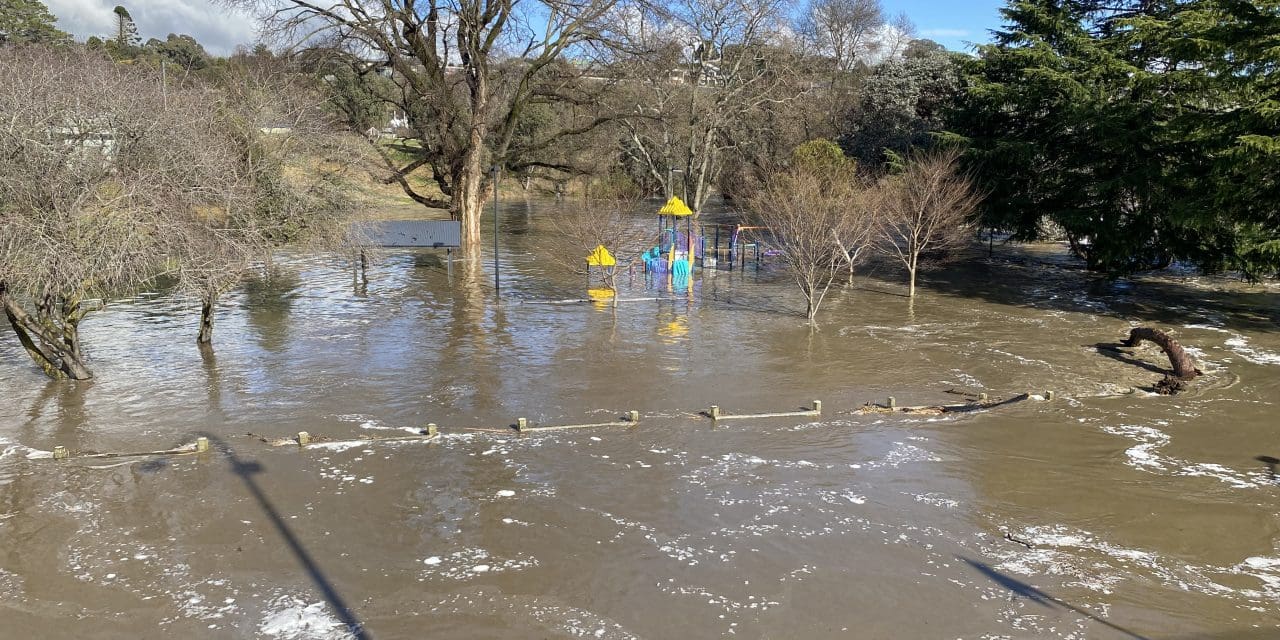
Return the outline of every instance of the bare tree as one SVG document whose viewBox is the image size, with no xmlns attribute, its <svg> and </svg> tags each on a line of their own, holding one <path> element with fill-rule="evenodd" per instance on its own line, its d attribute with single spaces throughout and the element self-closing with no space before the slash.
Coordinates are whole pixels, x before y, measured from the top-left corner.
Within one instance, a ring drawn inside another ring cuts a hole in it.
<svg viewBox="0 0 1280 640">
<path fill-rule="evenodd" d="M 849 243 L 854 243 L 864 232 L 852 228 L 865 223 L 861 213 L 870 210 L 857 204 L 864 196 L 862 188 L 849 173 L 796 163 L 792 168 L 776 172 L 767 178 L 762 186 L 747 198 L 747 206 L 766 228 L 770 246 L 778 251 L 780 260 L 805 297 L 807 319 L 812 323 L 843 264 L 853 264 L 859 257 L 849 258 Z"/>
<path fill-rule="evenodd" d="M 777 25 L 785 23 L 789 0 L 677 0 L 670 5 L 667 17 L 656 29 L 666 39 L 659 55 L 642 60 L 629 72 L 639 81 L 631 86 L 632 111 L 639 117 L 625 121 L 624 151 L 635 172 L 662 186 L 666 195 L 683 195 L 692 209 L 699 212 L 717 186 L 730 154 L 740 153 L 758 141 L 753 135 L 739 135 L 749 120 L 764 120 L 770 111 L 789 109 L 809 88 L 797 81 L 797 57 L 779 38 Z"/>
<path fill-rule="evenodd" d="M 580 275 L 596 276 L 604 287 L 613 292 L 613 305 L 618 305 L 617 279 L 620 274 L 627 272 L 654 243 L 651 216 L 641 216 L 641 200 L 625 193 L 607 192 L 595 197 L 566 201 L 551 218 L 555 234 L 553 240 L 547 244 L 552 260 Z M 596 252 L 598 247 L 605 247 L 615 264 L 590 266 L 587 259 Z"/>
<path fill-rule="evenodd" d="M 480 245 L 480 220 L 492 164 L 504 165 L 524 109 L 542 96 L 557 96 L 562 85 L 558 73 L 584 74 L 582 66 L 555 64 L 573 53 L 587 59 L 592 47 L 611 42 L 613 18 L 624 0 L 381 0 L 336 0 L 319 4 L 305 0 L 225 0 L 231 4 L 257 8 L 266 16 L 268 28 L 299 45 L 327 40 L 334 50 L 388 69 L 399 88 L 398 106 L 404 109 L 416 138 L 415 159 L 394 171 L 402 177 L 421 170 L 428 172 L 443 197 L 417 192 L 406 179 L 399 182 L 410 198 L 429 207 L 447 207 L 462 223 L 464 248 L 474 254 Z M 588 118 L 531 145 L 549 147 L 560 137 L 588 131 L 611 118 Z M 589 105 L 590 97 L 565 96 Z"/>
<path fill-rule="evenodd" d="M 798 25 L 800 32 L 811 47 L 820 55 L 828 57 L 833 61 L 838 72 L 848 73 L 854 70 L 859 62 L 863 62 L 869 47 L 881 33 L 885 23 L 883 8 L 879 0 L 812 0 L 803 12 Z"/>
<path fill-rule="evenodd" d="M 264 262 L 270 262 L 272 251 L 284 246 L 307 250 L 352 253 L 369 249 L 360 224 L 368 217 L 348 180 L 352 169 L 371 160 L 357 137 L 345 133 L 326 111 L 327 97 L 283 58 L 254 56 L 233 58 L 217 80 L 217 92 L 205 91 L 206 100 L 218 101 L 221 112 L 230 117 L 240 157 L 238 179 L 248 201 L 226 208 L 225 216 L 205 218 L 206 225 L 194 228 L 180 248 L 179 285 L 200 298 L 201 320 L 197 343 L 211 344 L 215 309 L 220 296 L 241 282 L 245 275 Z"/>
<path fill-rule="evenodd" d="M 905 13 L 900 13 L 891 20 L 882 25 L 874 36 L 866 41 L 864 55 L 871 63 L 875 64 L 899 58 L 906 53 L 909 46 L 916 36 L 916 26 Z"/>
<path fill-rule="evenodd" d="M 85 379 L 92 375 L 80 340 L 80 325 L 86 315 L 112 299 L 165 278 L 200 294 L 205 304 L 200 338 L 208 338 L 216 294 L 237 281 L 251 260 L 262 255 L 274 234 L 291 228 L 324 229 L 321 201 L 305 191 L 280 188 L 293 183 L 275 151 L 261 141 L 261 127 L 236 113 L 243 99 L 197 83 L 166 86 L 159 75 L 138 65 L 119 65 L 89 51 L 29 48 L 0 50 L 0 176 L 0 302 L 19 342 L 49 377 Z M 280 199 L 292 207 L 281 216 Z"/>
<path fill-rule="evenodd" d="M 867 258 L 869 248 L 873 245 L 878 227 L 880 191 L 865 182 L 859 175 L 857 162 L 845 155 L 839 145 L 827 139 L 813 139 L 795 147 L 792 152 L 791 164 L 793 169 L 813 173 L 831 184 L 834 197 L 843 199 L 841 224 L 830 230 L 832 240 L 840 250 L 840 255 L 848 270 L 848 283 L 852 284 L 857 266 Z"/>
<path fill-rule="evenodd" d="M 972 217 L 981 199 L 970 178 L 959 171 L 958 164 L 961 153 L 953 148 L 929 152 L 916 152 L 908 156 L 905 168 L 900 174 L 886 178 L 880 202 L 879 234 L 885 251 L 902 262 L 909 274 L 909 295 L 914 299 L 917 275 L 926 254 L 944 254 L 962 246 L 971 239 Z"/>
<path fill-rule="evenodd" d="M 187 92 L 163 92 L 158 78 L 142 68 L 119 65 L 85 51 L 28 48 L 0 50 L 0 151 L 0 289 L 6 316 L 26 351 L 50 377 L 84 379 L 92 376 L 81 344 L 79 326 L 86 315 L 108 299 L 176 271 L 172 259 L 192 228 L 246 200 L 237 186 L 240 172 L 232 138 L 222 129 L 215 105 Z"/>
</svg>

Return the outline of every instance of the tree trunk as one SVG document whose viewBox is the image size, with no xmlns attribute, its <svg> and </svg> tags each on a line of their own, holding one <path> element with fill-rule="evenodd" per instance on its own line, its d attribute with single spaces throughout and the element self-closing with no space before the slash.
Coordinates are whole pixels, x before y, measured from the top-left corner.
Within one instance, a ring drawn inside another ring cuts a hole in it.
<svg viewBox="0 0 1280 640">
<path fill-rule="evenodd" d="M 480 218 L 483 212 L 483 171 L 478 154 L 472 154 L 471 158 L 459 176 L 452 203 L 456 218 L 461 221 L 461 251 L 464 256 L 474 259 L 479 257 L 481 245 L 481 230 Z"/>
<path fill-rule="evenodd" d="M 909 298 L 914 299 L 916 288 L 917 265 L 914 264 L 909 267 Z"/>
<path fill-rule="evenodd" d="M 481 246 L 481 217 L 484 211 L 485 198 L 484 185 L 486 172 L 480 152 L 469 152 L 457 179 L 451 203 L 455 218 L 461 221 L 461 251 L 463 255 L 474 259 L 479 257 Z"/>
<path fill-rule="evenodd" d="M 217 300 L 217 294 L 211 292 L 202 297 L 200 325 L 196 344 L 203 345 L 211 344 L 213 335 L 214 323 L 214 310 Z"/>
<path fill-rule="evenodd" d="M 77 323 L 70 318 L 62 317 L 62 326 L 57 326 L 51 321 L 44 323 L 33 317 L 0 290 L 0 306 L 4 307 L 5 314 L 25 351 L 47 376 L 56 380 L 68 379 L 85 380 L 92 378 L 92 373 L 84 359 L 80 346 Z"/>
<path fill-rule="evenodd" d="M 1141 327 L 1132 329 L 1128 337 L 1123 344 L 1127 347 L 1136 347 L 1143 341 L 1149 341 L 1159 346 L 1168 357 L 1173 368 L 1175 377 L 1181 380 L 1190 380 L 1200 375 L 1200 371 L 1196 369 L 1191 359 L 1179 343 L 1165 332 L 1152 328 Z"/>
<path fill-rule="evenodd" d="M 484 179 L 487 169 L 484 163 L 485 146 L 489 124 L 487 120 L 489 109 L 488 82 L 485 76 L 487 69 L 482 63 L 479 68 L 471 70 L 467 78 L 470 91 L 471 118 L 467 139 L 468 146 L 463 158 L 451 204 L 457 217 L 461 222 L 461 251 L 473 261 L 479 258 L 481 245 L 480 220 L 484 203 Z"/>
</svg>

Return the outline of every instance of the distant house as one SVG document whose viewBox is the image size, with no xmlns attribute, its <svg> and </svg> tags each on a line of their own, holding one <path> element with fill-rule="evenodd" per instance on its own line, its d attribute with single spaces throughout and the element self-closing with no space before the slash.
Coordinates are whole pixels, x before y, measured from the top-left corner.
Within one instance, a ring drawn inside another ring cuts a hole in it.
<svg viewBox="0 0 1280 640">
<path fill-rule="evenodd" d="M 76 146 L 83 149 L 98 150 L 104 155 L 111 156 L 115 149 L 115 135 L 113 130 L 105 124 L 99 125 L 90 121 L 70 123 L 50 129 L 50 137 L 59 140 L 68 146 Z"/>
</svg>

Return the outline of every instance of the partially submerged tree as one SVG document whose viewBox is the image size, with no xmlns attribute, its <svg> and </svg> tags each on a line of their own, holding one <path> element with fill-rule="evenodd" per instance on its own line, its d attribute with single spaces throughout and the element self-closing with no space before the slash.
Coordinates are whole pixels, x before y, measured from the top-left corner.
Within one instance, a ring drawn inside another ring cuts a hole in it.
<svg viewBox="0 0 1280 640">
<path fill-rule="evenodd" d="M 858 174 L 856 161 L 846 156 L 838 145 L 831 141 L 817 138 L 800 145 L 793 151 L 792 166 L 797 169 L 817 174 L 827 181 L 832 183 L 833 197 L 845 198 L 842 224 L 831 230 L 831 238 L 840 251 L 840 255 L 847 269 L 848 283 L 852 284 L 857 266 L 866 260 L 868 251 L 873 245 L 878 227 L 880 192 L 876 188 L 866 185 Z"/>
<path fill-rule="evenodd" d="M 914 152 L 908 156 L 902 173 L 889 176 L 881 187 L 879 233 L 885 252 L 902 262 L 909 275 L 909 295 L 914 299 L 918 271 L 926 257 L 942 257 L 971 240 L 972 217 L 981 199 L 967 176 L 961 173 L 957 165 L 961 153 L 953 148 L 930 152 Z"/>
<path fill-rule="evenodd" d="M 417 191 L 408 181 L 400 182 L 409 197 L 428 207 L 447 207 L 461 223 L 464 249 L 475 255 L 480 245 L 480 216 L 489 190 L 490 166 L 505 164 L 524 109 L 541 96 L 555 96 L 561 84 L 557 74 L 572 70 L 575 75 L 586 75 L 589 67 L 555 64 L 575 52 L 582 54 L 609 41 L 622 0 L 589 0 L 485 1 L 347 0 L 318 4 L 303 0 L 227 0 L 234 5 L 257 7 L 269 15 L 269 28 L 299 44 L 328 38 L 332 51 L 357 58 L 377 57 L 396 81 L 415 141 L 413 161 L 397 169 L 402 176 L 419 171 L 427 172 L 443 197 Z M 586 118 L 536 144 L 550 146 L 561 136 L 588 131 L 609 119 Z"/>
<path fill-rule="evenodd" d="M 983 213 L 985 225 L 1007 231 L 1020 240 L 1040 237 L 1044 218 L 1055 223 L 1090 269 L 1117 275 L 1169 266 L 1175 260 L 1192 262 L 1206 270 L 1239 269 L 1246 278 L 1280 274 L 1280 125 L 1275 117 L 1280 86 L 1276 40 L 1280 27 L 1280 10 L 1274 1 L 1190 0 L 1176 2 L 1016 0 L 1002 9 L 1005 25 L 993 34 L 994 44 L 978 47 L 978 56 L 966 64 L 965 95 L 953 129 L 969 138 L 970 157 L 988 197 Z"/>
<path fill-rule="evenodd" d="M 200 344 L 211 343 L 215 310 L 220 296 L 241 282 L 245 274 L 271 259 L 272 251 L 286 246 L 314 251 L 353 252 L 365 250 L 367 243 L 360 231 L 365 214 L 349 183 L 351 171 L 368 156 L 352 135 L 345 135 L 326 109 L 327 98 L 312 85 L 310 78 L 276 57 L 259 55 L 230 62 L 216 79 L 219 91 L 205 99 L 218 99 L 227 134 L 235 138 L 232 147 L 239 153 L 237 179 L 243 201 L 225 209 L 225 217 L 207 221 L 213 226 L 198 229 L 183 246 L 185 253 L 180 261 L 181 286 L 201 300 Z"/>
<path fill-rule="evenodd" d="M 1159 346 L 1168 358 L 1173 369 L 1173 377 L 1182 380 L 1190 380 L 1202 374 L 1194 365 L 1193 361 L 1178 341 L 1168 334 L 1158 329 L 1147 327 L 1136 327 L 1130 330 L 1129 336 L 1122 344 L 1127 347 L 1137 347 L 1144 341 L 1149 341 Z"/>
<path fill-rule="evenodd" d="M 812 322 L 843 265 L 849 260 L 848 252 L 841 242 L 852 237 L 850 226 L 858 224 L 859 202 L 865 194 L 853 173 L 819 166 L 797 163 L 790 168 L 775 172 L 767 178 L 760 188 L 747 197 L 747 206 L 767 229 L 766 234 L 770 247 L 778 251 L 778 259 L 795 282 L 806 300 L 806 318 Z"/>
<path fill-rule="evenodd" d="M 577 274 L 597 278 L 601 284 L 613 294 L 613 304 L 618 305 L 618 275 L 627 272 L 653 244 L 651 218 L 639 215 L 641 201 L 626 189 L 622 191 L 607 189 L 597 191 L 596 196 L 564 200 L 550 218 L 555 233 L 549 244 L 553 261 Z M 608 254 L 597 251 L 602 246 Z"/>
<path fill-rule="evenodd" d="M 117 65 L 97 54 L 71 49 L 5 48 L 0 53 L 0 149 L 0 303 L 21 344 L 47 376 L 83 380 L 92 376 L 80 339 L 80 325 L 86 315 L 113 298 L 166 278 L 202 295 L 205 309 L 200 338 L 208 339 L 216 294 L 237 281 L 249 264 L 286 232 L 305 237 L 335 226 L 325 222 L 324 200 L 287 185 L 296 185 L 278 151 L 263 143 L 259 123 L 243 114 L 245 98 L 196 84 L 162 87 L 152 70 L 140 65 Z"/>
<path fill-rule="evenodd" d="M 226 185 L 237 175 L 236 155 L 218 134 L 216 113 L 207 102 L 171 94 L 167 111 L 158 82 L 139 70 L 120 66 L 95 55 L 72 50 L 10 49 L 0 50 L 0 116 L 8 125 L 0 130 L 0 287 L 5 314 L 26 351 L 49 376 L 82 379 L 92 376 L 81 345 L 79 327 L 86 314 L 101 306 L 101 301 L 141 286 L 175 270 L 171 258 L 191 227 L 236 199 Z"/>
</svg>

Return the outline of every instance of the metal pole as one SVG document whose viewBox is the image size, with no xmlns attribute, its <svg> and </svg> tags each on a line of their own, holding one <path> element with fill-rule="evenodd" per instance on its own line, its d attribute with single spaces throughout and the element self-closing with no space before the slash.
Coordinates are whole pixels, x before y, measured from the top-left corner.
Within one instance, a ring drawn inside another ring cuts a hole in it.
<svg viewBox="0 0 1280 640">
<path fill-rule="evenodd" d="M 495 164 L 491 169 L 494 186 L 494 253 L 493 257 L 495 290 L 495 298 L 500 298 L 500 278 L 499 255 L 499 222 L 498 218 L 499 198 L 498 185 L 499 167 Z"/>
</svg>

